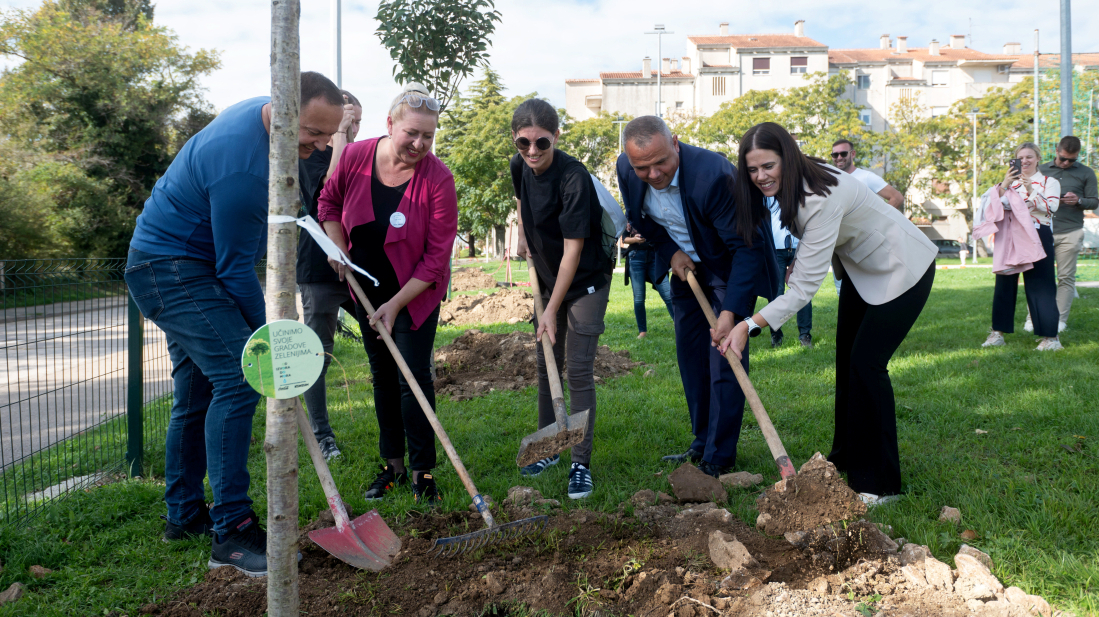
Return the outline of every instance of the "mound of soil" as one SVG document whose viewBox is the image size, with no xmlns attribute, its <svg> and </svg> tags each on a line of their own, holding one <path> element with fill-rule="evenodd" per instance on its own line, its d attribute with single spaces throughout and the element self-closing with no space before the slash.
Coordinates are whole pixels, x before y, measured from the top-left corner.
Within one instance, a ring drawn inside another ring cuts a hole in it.
<svg viewBox="0 0 1099 617">
<path fill-rule="evenodd" d="M 796 476 L 780 481 L 763 493 L 757 500 L 757 507 L 760 513 L 756 522 L 758 528 L 768 534 L 777 535 L 813 529 L 839 521 L 860 519 L 867 509 L 855 492 L 847 486 L 835 467 L 818 452 L 800 468 Z"/>
<path fill-rule="evenodd" d="M 532 321 L 533 315 L 533 296 L 529 293 L 516 288 L 503 288 L 491 294 L 482 293 L 475 295 L 456 296 L 442 305 L 440 313 L 440 323 L 455 325 L 504 323 L 513 324 Z"/>
<path fill-rule="evenodd" d="M 514 332 L 507 334 L 492 334 L 473 329 L 468 330 L 448 345 L 435 351 L 436 373 L 435 388 L 436 394 L 450 396 L 452 400 L 459 401 L 485 395 L 494 390 L 518 390 L 537 383 L 535 340 L 532 332 Z M 631 361 L 627 350 L 613 352 L 606 344 L 598 347 L 595 363 L 596 382 L 623 375 L 642 363 Z M 503 290 L 496 295 L 512 290 Z"/>
<path fill-rule="evenodd" d="M 966 600 L 951 590 L 934 588 L 911 577 L 921 563 L 901 566 L 905 554 L 865 538 L 886 537 L 874 525 L 864 522 L 827 531 L 829 539 L 798 545 L 761 535 L 712 502 L 680 511 L 674 505 L 656 505 L 610 515 L 579 510 L 552 514 L 543 534 L 480 549 L 457 557 L 439 559 L 431 551 L 434 539 L 481 529 L 480 516 L 464 512 L 432 513 L 411 512 L 404 520 L 390 522 L 404 543 L 393 564 L 381 573 L 361 572 L 339 561 L 302 536 L 300 574 L 301 612 L 315 617 L 396 614 L 413 616 L 505 614 L 518 603 L 556 615 L 637 615 L 691 617 L 718 615 L 758 617 L 851 616 L 870 613 L 915 616 L 1009 615 L 1005 612 L 987 612 L 1002 605 L 999 601 Z M 231 617 L 259 617 L 266 609 L 266 579 L 249 579 L 229 567 L 207 572 L 203 582 L 158 605 L 147 605 L 141 612 L 172 617 L 199 617 L 210 613 Z M 708 538 L 712 535 L 736 539 L 754 559 L 749 566 L 730 572 L 716 568 L 709 556 Z M 531 515 L 531 508 L 497 510 L 500 521 Z"/>
<path fill-rule="evenodd" d="M 496 287 L 496 279 L 490 274 L 477 267 L 464 267 L 462 268 L 455 268 L 451 273 L 451 287 L 452 291 L 473 291 L 492 288 Z"/>
</svg>

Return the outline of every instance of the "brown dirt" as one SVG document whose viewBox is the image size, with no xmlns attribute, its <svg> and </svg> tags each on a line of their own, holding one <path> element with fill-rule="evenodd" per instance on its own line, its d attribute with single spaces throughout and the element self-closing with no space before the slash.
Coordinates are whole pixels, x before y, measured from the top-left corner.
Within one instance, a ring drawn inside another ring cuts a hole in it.
<svg viewBox="0 0 1099 617">
<path fill-rule="evenodd" d="M 516 460 L 516 464 L 521 467 L 529 465 L 544 458 L 548 458 L 561 453 L 581 443 L 586 435 L 586 421 L 587 415 L 580 411 L 581 418 L 569 417 L 569 430 L 564 430 L 555 423 L 538 431 L 538 433 L 546 432 L 519 449 L 520 453 Z"/>
<path fill-rule="evenodd" d="M 451 287 L 452 291 L 474 291 L 484 289 L 488 289 L 496 287 L 496 279 L 490 274 L 477 267 L 463 267 L 452 270 L 451 277 Z"/>
<path fill-rule="evenodd" d="M 610 515 L 578 510 L 553 514 L 543 535 L 450 558 L 435 558 L 430 551 L 434 539 L 480 528 L 480 518 L 467 512 L 431 513 L 412 512 L 403 520 L 389 522 L 405 543 L 394 564 L 380 573 L 360 572 L 333 558 L 302 535 L 300 575 L 301 612 L 312 616 L 405 615 L 420 617 L 455 615 L 507 614 L 518 602 L 553 615 L 620 615 L 694 617 L 714 615 L 761 617 L 857 617 L 856 605 L 876 593 L 883 596 L 875 607 L 892 616 L 970 615 L 959 596 L 912 586 L 901 573 L 897 553 L 864 540 L 878 530 L 866 522 L 821 532 L 819 539 L 799 546 L 760 534 L 713 503 L 678 512 L 674 505 L 658 505 Z M 210 613 L 230 617 L 257 617 L 266 611 L 266 579 L 248 579 L 229 567 L 206 573 L 204 581 L 158 605 L 147 605 L 141 612 L 170 617 L 199 617 Z M 741 541 L 758 563 L 730 574 L 715 567 L 708 556 L 708 536 L 716 529 Z M 530 516 L 532 508 L 496 511 L 501 519 Z"/>
<path fill-rule="evenodd" d="M 860 519 L 867 509 L 855 492 L 847 486 L 834 466 L 818 452 L 804 464 L 795 477 L 781 481 L 766 490 L 757 500 L 757 507 L 760 513 L 756 523 L 758 528 L 768 534 L 781 535 L 790 532 L 814 529 L 837 521 Z"/>
<path fill-rule="evenodd" d="M 482 293 L 475 295 L 456 296 L 442 305 L 440 313 L 440 322 L 444 324 L 458 325 L 504 323 L 513 324 L 532 321 L 533 315 L 533 295 L 517 288 L 504 288 L 490 294 Z"/>
<path fill-rule="evenodd" d="M 465 332 L 450 344 L 436 350 L 435 357 L 437 376 L 435 383 L 436 394 L 449 396 L 452 400 L 459 401 L 481 396 L 495 390 L 507 390 L 516 391 L 537 383 L 535 344 L 533 332 L 514 332 L 506 334 L 492 334 L 473 329 Z M 595 363 L 596 383 L 625 374 L 641 363 L 630 361 L 629 351 L 612 352 L 605 344 L 598 347 Z M 510 290 L 501 290 L 497 295 Z"/>
</svg>

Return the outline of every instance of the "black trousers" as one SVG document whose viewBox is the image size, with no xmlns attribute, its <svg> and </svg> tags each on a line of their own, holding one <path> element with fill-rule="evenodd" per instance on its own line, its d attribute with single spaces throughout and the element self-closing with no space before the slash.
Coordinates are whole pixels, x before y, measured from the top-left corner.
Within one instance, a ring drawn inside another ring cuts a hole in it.
<svg viewBox="0 0 1099 617">
<path fill-rule="evenodd" d="M 835 430 L 832 450 L 828 457 L 840 470 L 848 473 L 848 485 L 857 492 L 890 495 L 901 493 L 901 482 L 894 395 L 887 368 L 889 361 L 919 316 L 929 296 L 936 268 L 933 262 L 917 284 L 892 301 L 876 306 L 867 304 L 851 279 L 844 279 L 840 295 L 837 324 Z"/>
<path fill-rule="evenodd" d="M 1056 302 L 1057 288 L 1057 280 L 1054 261 L 1054 238 L 1049 226 L 1043 225 L 1038 228 L 1038 235 L 1046 255 L 1044 259 L 1034 263 L 1033 268 L 1022 273 L 1025 284 L 1025 292 L 1034 328 L 1034 334 L 1043 337 L 1058 337 L 1059 310 Z M 1008 275 L 996 275 L 992 311 L 992 329 L 1007 334 L 1013 333 L 1019 274 Z"/>
<path fill-rule="evenodd" d="M 416 471 L 428 471 L 436 466 L 435 434 L 422 409 L 387 346 L 370 327 L 367 315 L 361 305 L 356 305 L 356 311 L 370 363 L 376 416 L 379 424 L 379 439 L 380 453 L 383 459 L 404 459 L 406 439 L 409 455 L 409 467 Z M 431 363 L 440 310 L 437 306 L 417 330 L 412 330 L 412 319 L 407 309 L 402 309 L 395 320 L 392 335 L 395 344 L 434 411 L 435 407 L 435 393 L 431 370 Z"/>
</svg>

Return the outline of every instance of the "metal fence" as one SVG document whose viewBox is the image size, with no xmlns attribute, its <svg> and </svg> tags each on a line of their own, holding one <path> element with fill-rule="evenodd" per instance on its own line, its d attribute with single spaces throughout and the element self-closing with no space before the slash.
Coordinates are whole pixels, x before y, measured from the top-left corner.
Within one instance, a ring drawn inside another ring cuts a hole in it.
<svg viewBox="0 0 1099 617">
<path fill-rule="evenodd" d="M 0 297 L 2 305 L 3 352 L 0 367 L 0 525 L 9 525 L 32 515 L 56 498 L 103 482 L 120 473 L 140 474 L 144 443 L 162 444 L 170 407 L 170 363 L 163 333 L 142 317 L 128 296 L 123 278 L 125 259 L 0 260 Z"/>
</svg>

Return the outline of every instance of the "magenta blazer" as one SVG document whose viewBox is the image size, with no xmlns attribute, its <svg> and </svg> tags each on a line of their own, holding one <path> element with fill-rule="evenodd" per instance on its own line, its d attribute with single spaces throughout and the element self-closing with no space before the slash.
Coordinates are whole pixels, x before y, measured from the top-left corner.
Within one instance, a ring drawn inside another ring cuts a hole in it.
<svg viewBox="0 0 1099 617">
<path fill-rule="evenodd" d="M 457 229 L 457 197 L 453 175 L 443 162 L 432 153 L 428 153 L 414 168 L 414 172 L 397 211 L 405 215 L 406 224 L 401 227 L 389 226 L 384 247 L 402 288 L 413 277 L 433 284 L 407 305 L 416 330 L 439 304 L 447 292 L 450 276 L 449 260 Z M 344 150 L 334 174 L 325 184 L 318 203 L 319 221 L 341 221 L 345 240 L 349 242 L 349 230 L 375 220 L 371 194 L 371 182 L 375 150 L 381 137 L 349 144 Z"/>
</svg>

